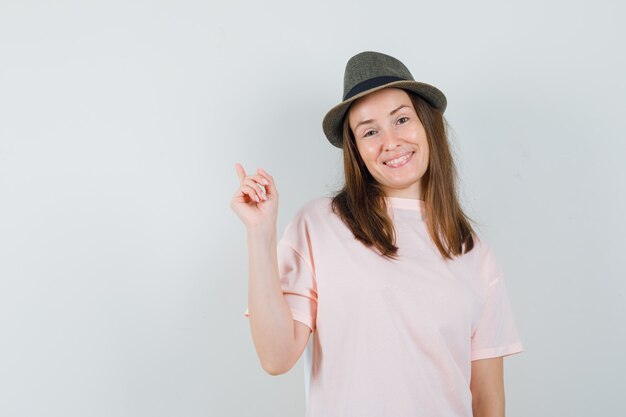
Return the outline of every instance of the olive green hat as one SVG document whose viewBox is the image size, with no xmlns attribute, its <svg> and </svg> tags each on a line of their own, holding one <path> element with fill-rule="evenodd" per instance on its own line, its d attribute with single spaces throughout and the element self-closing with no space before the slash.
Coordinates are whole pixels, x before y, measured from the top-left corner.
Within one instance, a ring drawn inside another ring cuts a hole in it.
<svg viewBox="0 0 626 417">
<path fill-rule="evenodd" d="M 350 105 L 357 99 L 375 91 L 389 87 L 400 88 L 417 94 L 426 100 L 431 105 L 443 113 L 447 104 L 446 96 L 434 86 L 424 83 L 415 81 L 413 77 L 404 64 L 395 58 L 382 53 L 367 51 L 353 56 L 347 63 L 344 74 L 343 101 L 334 107 L 325 115 L 322 125 L 324 133 L 332 145 L 342 149 L 342 136 L 343 120 Z"/>
</svg>

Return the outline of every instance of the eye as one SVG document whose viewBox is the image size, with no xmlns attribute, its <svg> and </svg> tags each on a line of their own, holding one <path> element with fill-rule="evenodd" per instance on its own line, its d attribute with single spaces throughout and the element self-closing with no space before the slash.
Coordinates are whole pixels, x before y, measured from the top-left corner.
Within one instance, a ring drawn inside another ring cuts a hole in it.
<svg viewBox="0 0 626 417">
<path fill-rule="evenodd" d="M 409 118 L 405 116 L 398 118 L 398 123 L 403 124 L 407 122 L 408 122 Z"/>
<path fill-rule="evenodd" d="M 366 137 L 372 136 L 372 135 L 377 132 L 374 130 L 370 130 L 366 132 L 365 132 L 363 136 Z"/>
</svg>

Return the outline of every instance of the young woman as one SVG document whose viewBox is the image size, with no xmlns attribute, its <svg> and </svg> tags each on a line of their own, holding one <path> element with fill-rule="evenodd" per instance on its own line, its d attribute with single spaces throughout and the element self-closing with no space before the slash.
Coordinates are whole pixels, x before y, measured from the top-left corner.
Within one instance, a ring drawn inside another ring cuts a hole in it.
<svg viewBox="0 0 626 417">
<path fill-rule="evenodd" d="M 253 340 L 263 369 L 274 376 L 289 371 L 298 360 L 313 332 L 313 354 L 307 416 L 389 416 L 504 417 L 503 357 L 523 351 L 502 274 L 493 252 L 472 228 L 457 199 L 454 165 L 449 148 L 443 115 L 447 100 L 438 88 L 414 80 L 408 69 L 398 60 L 382 53 L 364 52 L 352 57 L 345 68 L 343 101 L 328 112 L 323 121 L 323 130 L 330 143 L 343 150 L 345 185 L 335 196 L 315 198 L 303 206 L 289 223 L 279 243 L 276 237 L 278 194 L 274 180 L 264 169 L 251 176 L 237 163 L 240 185 L 230 205 L 246 226 L 249 258 L 249 316 Z"/>
</svg>

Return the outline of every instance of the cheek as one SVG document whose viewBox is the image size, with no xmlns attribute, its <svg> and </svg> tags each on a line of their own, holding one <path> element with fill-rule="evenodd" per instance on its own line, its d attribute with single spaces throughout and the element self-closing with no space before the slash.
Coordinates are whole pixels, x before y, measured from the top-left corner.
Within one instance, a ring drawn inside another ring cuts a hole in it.
<svg viewBox="0 0 626 417">
<path fill-rule="evenodd" d="M 369 163 L 375 161 L 377 152 L 376 151 L 374 147 L 370 145 L 366 145 L 360 144 L 362 145 L 358 146 L 358 150 L 364 162 Z"/>
<path fill-rule="evenodd" d="M 426 170 L 424 172 L 429 169 L 430 165 L 430 153 L 428 147 L 426 147 L 426 151 L 424 154 L 424 156 L 422 164 L 424 168 L 422 169 Z"/>
<path fill-rule="evenodd" d="M 427 143 L 426 143 L 423 148 L 423 157 L 422 159 L 425 165 L 426 163 L 426 166 L 429 162 L 430 156 L 430 151 Z"/>
<path fill-rule="evenodd" d="M 422 133 L 419 137 L 418 142 L 420 147 L 423 151 L 425 155 L 429 155 L 429 151 L 430 151 L 427 137 L 426 137 L 425 133 Z"/>
<path fill-rule="evenodd" d="M 421 159 L 423 163 L 428 164 L 430 157 L 430 150 L 427 138 L 426 139 L 425 133 L 421 133 L 417 141 L 419 147 L 421 151 L 421 155 L 422 155 Z"/>
</svg>

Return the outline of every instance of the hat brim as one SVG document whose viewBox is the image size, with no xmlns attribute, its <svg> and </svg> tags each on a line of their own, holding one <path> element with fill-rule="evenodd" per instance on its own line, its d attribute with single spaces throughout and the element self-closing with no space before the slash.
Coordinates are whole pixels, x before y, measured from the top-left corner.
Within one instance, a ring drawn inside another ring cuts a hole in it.
<svg viewBox="0 0 626 417">
<path fill-rule="evenodd" d="M 444 94 L 437 88 L 431 85 L 416 81 L 404 80 L 391 82 L 362 92 L 348 99 L 343 101 L 329 110 L 323 120 L 322 126 L 325 134 L 330 143 L 335 147 L 342 148 L 343 136 L 343 120 L 349 106 L 356 100 L 366 95 L 379 90 L 392 87 L 398 88 L 412 92 L 422 97 L 431 105 L 443 113 L 447 105 L 447 100 Z"/>
</svg>

